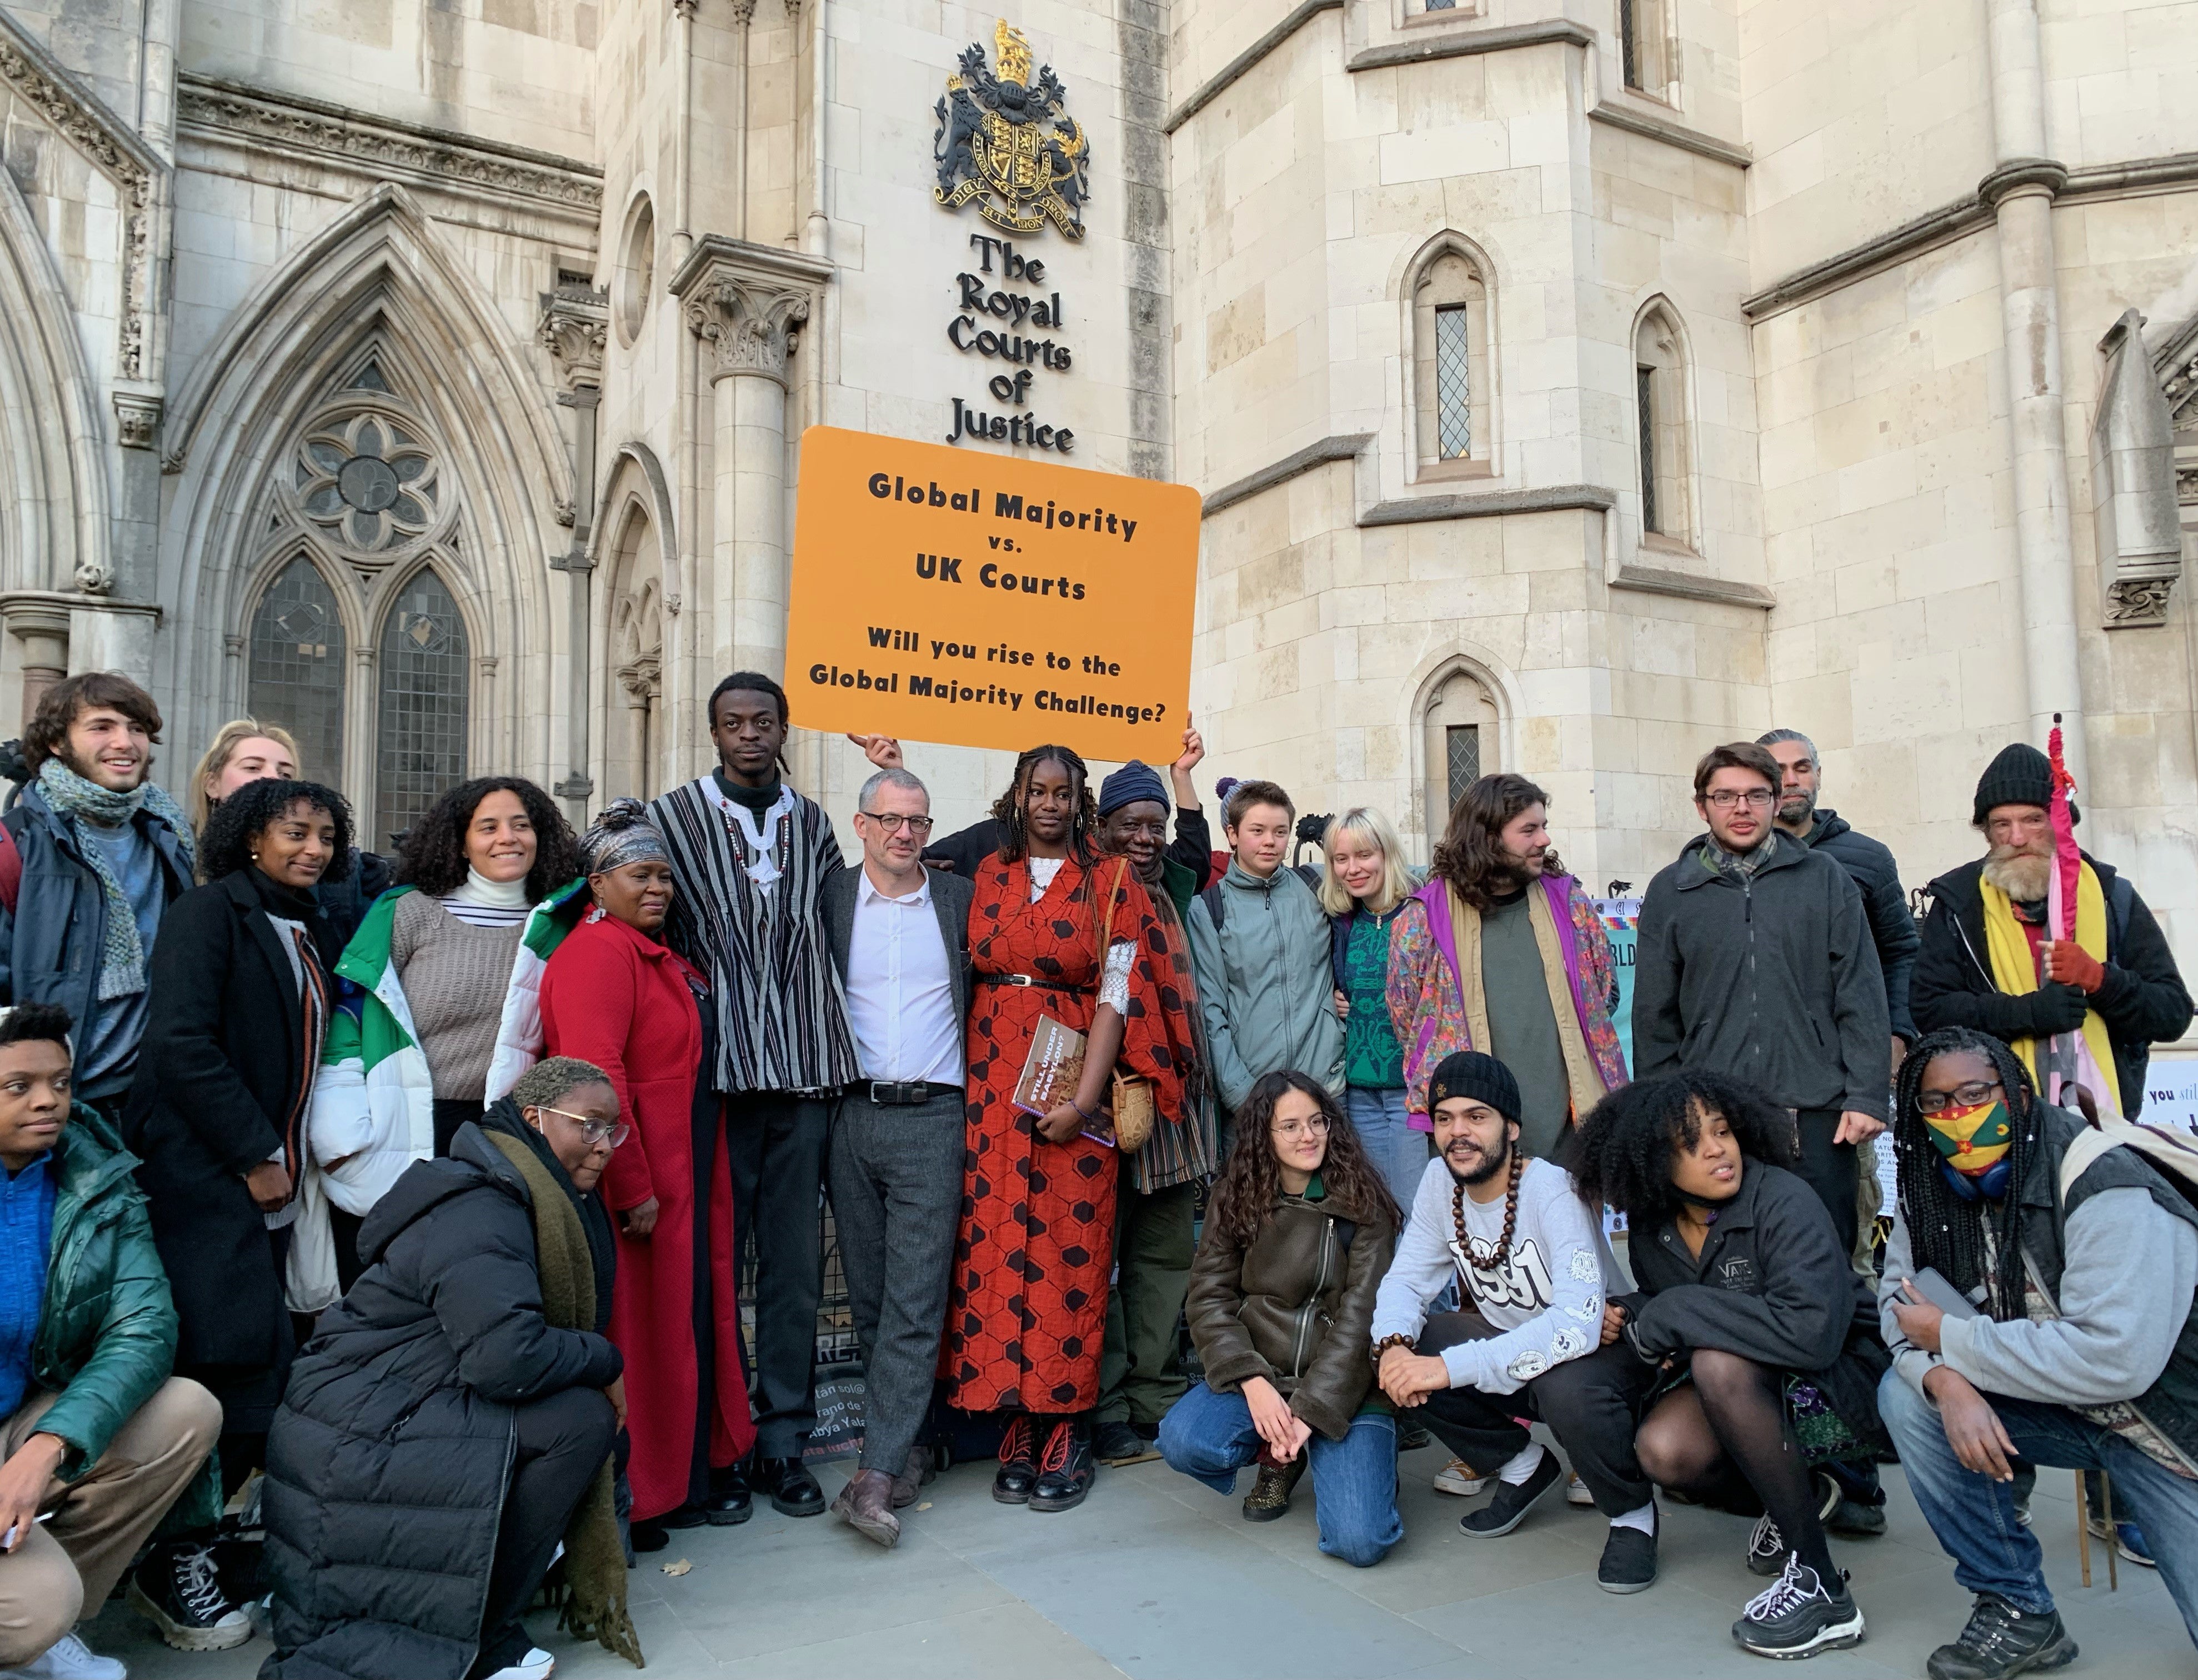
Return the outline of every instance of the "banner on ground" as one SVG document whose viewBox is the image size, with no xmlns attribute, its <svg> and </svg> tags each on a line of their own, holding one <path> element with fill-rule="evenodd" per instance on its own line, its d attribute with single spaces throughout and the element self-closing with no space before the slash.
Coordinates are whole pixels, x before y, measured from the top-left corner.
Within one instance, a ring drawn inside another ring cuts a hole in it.
<svg viewBox="0 0 2198 1680">
<path fill-rule="evenodd" d="M 1179 753 L 1187 706 L 1201 501 L 1190 487 L 818 426 L 803 433 L 789 608 L 786 681 L 794 714 L 805 727 L 1009 750 L 1057 741 L 1096 760 L 1170 762 Z"/>
</svg>

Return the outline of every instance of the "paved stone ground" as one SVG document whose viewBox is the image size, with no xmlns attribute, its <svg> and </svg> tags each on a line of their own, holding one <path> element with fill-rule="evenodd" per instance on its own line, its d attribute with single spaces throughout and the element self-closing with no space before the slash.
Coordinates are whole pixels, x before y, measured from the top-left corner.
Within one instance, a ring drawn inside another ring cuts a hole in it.
<svg viewBox="0 0 2198 1680">
<path fill-rule="evenodd" d="M 1745 1520 L 1667 1505 L 1660 1583 L 1646 1594 L 1620 1599 L 1594 1587 L 1603 1520 L 1553 1498 L 1506 1540 L 1467 1540 L 1455 1522 L 1473 1504 L 1433 1494 L 1428 1482 L 1445 1456 L 1431 1448 L 1405 1458 L 1404 1542 L 1374 1570 L 1358 1571 L 1319 1555 L 1309 1497 L 1275 1524 L 1246 1525 L 1226 1500 L 1155 1462 L 1102 1473 L 1093 1495 L 1078 1512 L 1048 1516 L 993 1503 L 988 1465 L 958 1467 L 926 1490 L 928 1508 L 907 1510 L 900 1547 L 881 1553 L 829 1516 L 792 1521 L 764 1507 L 739 1529 L 685 1531 L 633 1573 L 634 1608 L 653 1680 L 718 1677 L 859 1677 L 859 1680 L 1110 1676 L 1292 1678 L 1295 1677 L 1746 1677 L 1766 1680 L 1776 1671 L 1730 1643 L 1730 1622 L 1760 1583 L 1744 1570 Z M 1899 1476 L 1888 1468 L 1891 1532 L 1869 1542 L 1834 1542 L 1869 1621 L 1864 1645 L 1813 1660 L 1808 1680 L 1922 1675 L 1928 1651 L 1958 1630 L 1968 1606 Z M 2188 1680 L 2198 1665 L 2178 1613 L 2154 1573 L 2123 1563 L 2119 1593 L 2107 1590 L 2103 1549 L 2094 1546 L 2094 1587 L 2079 1587 L 2071 1475 L 2045 1472 L 2034 1505 L 2055 1592 L 2083 1648 L 2073 1674 Z M 169 1653 L 120 1605 L 110 1605 L 90 1636 L 152 1680 L 238 1680 L 256 1671 L 265 1642 L 216 1656 Z M 565 1680 L 618 1680 L 634 1672 L 623 1661 L 555 1636 L 545 1617 L 537 1631 Z M 847 1473 L 833 1464 L 820 1474 L 829 1497 Z M 684 1557 L 693 1567 L 675 1578 L 662 1567 Z"/>
</svg>

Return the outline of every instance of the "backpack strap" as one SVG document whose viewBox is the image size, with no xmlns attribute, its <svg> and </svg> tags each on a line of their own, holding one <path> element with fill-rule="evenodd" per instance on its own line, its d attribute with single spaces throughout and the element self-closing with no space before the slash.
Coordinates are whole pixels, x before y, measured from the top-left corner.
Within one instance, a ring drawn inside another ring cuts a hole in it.
<svg viewBox="0 0 2198 1680">
<path fill-rule="evenodd" d="M 1216 881 L 1201 891 L 1198 896 L 1207 910 L 1217 936 L 1223 931 L 1226 921 L 1225 901 L 1221 882 Z"/>
<path fill-rule="evenodd" d="M 2133 887 L 2127 876 L 2118 873 L 2107 896 L 2109 921 L 2108 956 L 2109 960 L 2120 956 L 2123 950 L 2135 896 Z"/>
<path fill-rule="evenodd" d="M 2069 1191 L 2083 1173 L 2110 1150 L 2120 1146 L 2121 1140 L 2098 1128 L 2088 1127 L 2072 1142 L 2064 1154 L 2056 1186 L 2057 1200 L 2064 1212 Z"/>
<path fill-rule="evenodd" d="M 2096 1128 L 2088 1128 L 2071 1143 L 2064 1155 L 2057 1186 L 2061 1205 L 2083 1173 L 2112 1148 L 2125 1146 L 2189 1200 L 2198 1200 L 2198 1145 L 2172 1129 L 2123 1120 L 2104 1120 Z"/>
</svg>

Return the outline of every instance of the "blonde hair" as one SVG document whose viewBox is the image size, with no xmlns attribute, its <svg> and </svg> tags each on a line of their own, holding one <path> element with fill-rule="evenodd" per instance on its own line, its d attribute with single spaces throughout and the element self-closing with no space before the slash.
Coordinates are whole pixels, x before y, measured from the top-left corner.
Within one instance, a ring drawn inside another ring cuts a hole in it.
<svg viewBox="0 0 2198 1680">
<path fill-rule="evenodd" d="M 1347 834 L 1369 840 L 1383 854 L 1384 869 L 1379 889 L 1369 900 L 1368 908 L 1378 915 L 1393 910 L 1414 891 L 1414 883 L 1404 861 L 1402 842 L 1389 819 L 1377 807 L 1363 806 L 1349 809 L 1330 822 L 1323 838 L 1323 870 L 1318 891 L 1320 904 L 1331 915 L 1345 915 L 1353 909 L 1357 900 L 1336 875 L 1334 861 L 1336 843 Z"/>
<path fill-rule="evenodd" d="M 294 777 L 305 770 L 294 738 L 281 725 L 264 724 L 248 716 L 224 722 L 196 765 L 189 782 L 189 803 L 195 829 L 203 832 L 211 818 L 213 803 L 207 792 L 207 782 L 224 770 L 241 741 L 256 737 L 271 740 L 288 753 L 297 767 Z"/>
</svg>

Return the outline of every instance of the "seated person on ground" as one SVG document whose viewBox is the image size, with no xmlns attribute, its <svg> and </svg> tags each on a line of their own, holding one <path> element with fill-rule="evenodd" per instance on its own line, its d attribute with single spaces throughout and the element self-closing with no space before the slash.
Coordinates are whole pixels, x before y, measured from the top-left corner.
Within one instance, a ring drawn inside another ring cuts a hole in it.
<svg viewBox="0 0 2198 1680">
<path fill-rule="evenodd" d="M 1229 1495 L 1241 1466 L 1258 1461 L 1259 1478 L 1242 1511 L 1248 1521 L 1281 1517 L 1310 1461 L 1323 1552 L 1363 1567 L 1376 1564 L 1403 1536 L 1396 1506 L 1396 1420 L 1375 1386 L 1366 1347 L 1376 1287 L 1389 1265 L 1401 1213 L 1336 1101 L 1317 1078 L 1291 1071 L 1259 1077 L 1238 1118 L 1234 1147 L 1216 1183 L 1189 1283 L 1186 1317 L 1206 1374 L 1163 1417 L 1158 1441 L 1168 1464 Z"/>
<path fill-rule="evenodd" d="M 1557 1456 L 1532 1440 L 1521 1418 L 1541 1418 L 1557 1436 L 1610 1525 L 1597 1578 L 1606 1590 L 1631 1594 L 1655 1579 L 1655 1516 L 1652 1488 L 1634 1456 L 1637 1406 L 1648 1383 L 1628 1350 L 1598 1346 L 1607 1291 L 1604 1253 L 1596 1218 L 1561 1166 L 1521 1154 L 1520 1090 L 1511 1073 L 1496 1058 L 1469 1050 L 1445 1056 L 1429 1079 L 1428 1099 L 1438 1158 L 1425 1168 L 1394 1264 L 1380 1288 L 1372 1329 L 1382 1388 L 1468 1464 L 1499 1467 L 1495 1497 L 1460 1520 L 1468 1538 L 1498 1538 L 1514 1531 L 1532 1506 L 1566 1479 Z M 1468 1311 L 1428 1316 L 1454 1276 Z"/>
<path fill-rule="evenodd" d="M 1750 1540 L 1747 1567 L 1777 1579 L 1749 1602 L 1731 1632 L 1744 1649 L 1769 1657 L 1804 1657 L 1860 1642 L 1865 1621 L 1830 1555 L 1823 1520 L 1838 1491 L 1819 1465 L 1869 1455 L 1881 1438 L 1875 1391 L 1887 1359 L 1871 1317 L 1869 1284 L 1852 1270 L 1823 1200 L 1785 1166 L 1794 1131 L 1789 1116 L 1751 1089 L 1707 1073 L 1685 1073 L 1637 1083 L 1608 1095 L 1585 1119 L 1579 1136 L 1579 1188 L 1626 1215 L 1637 1293 L 1608 1304 L 1602 1338 L 1630 1347 L 1654 1380 L 1636 1447 L 1651 1480 L 1706 1503 L 1765 1514 Z"/>
<path fill-rule="evenodd" d="M 1883 1332 L 1896 1362 L 1880 1387 L 1880 1405 L 1916 1500 L 1975 1603 L 1965 1630 L 1928 1660 L 1933 1680 L 1979 1680 L 2060 1666 L 2076 1656 L 2046 1584 L 2038 1540 L 2015 1519 L 2015 1462 L 2108 1472 L 2114 1512 L 2139 1525 L 2187 1628 L 2198 1636 L 2198 1216 L 2183 1191 L 2135 1151 L 2035 1096 L 2027 1069 L 2003 1042 L 1970 1028 L 1928 1034 L 1901 1067 L 1893 1125 L 1899 1163 L 1899 1203 L 1881 1288 Z M 1928 1301 L 1926 1286 L 1944 1302 L 1963 1298 L 1974 1311 L 1946 1313 Z"/>
<path fill-rule="evenodd" d="M 299 1357 L 270 1437 L 264 1503 L 276 1649 L 262 1676 L 352 1676 L 358 1680 L 543 1680 L 553 1659 L 531 1643 L 521 1619 L 562 1541 L 567 1629 L 641 1663 L 626 1607 L 625 1561 L 613 1512 L 610 1456 L 624 1411 L 621 1355 L 602 1334 L 611 1310 L 615 1263 L 612 1229 L 595 1187 L 626 1130 L 606 1074 L 589 1062 L 555 1056 L 535 1065 L 480 1119 L 459 1127 L 448 1158 L 415 1162 L 364 1218 L 358 1245 L 366 1270 Z"/>
<path fill-rule="evenodd" d="M 20 1004 L 0 1020 L 0 1671 L 84 1680 L 123 1680 L 123 1664 L 93 1654 L 72 1630 L 97 1614 L 135 1554 L 178 1497 L 193 1488 L 221 1427 L 221 1407 L 203 1386 L 172 1375 L 177 1319 L 130 1156 L 90 1107 L 71 1105 L 70 1016 L 55 1004 Z M 244 1613 L 234 1611 L 235 1625 L 218 1630 L 230 1646 L 250 1636 Z M 218 1504 L 209 1479 L 195 1488 L 209 1524 Z"/>
</svg>

